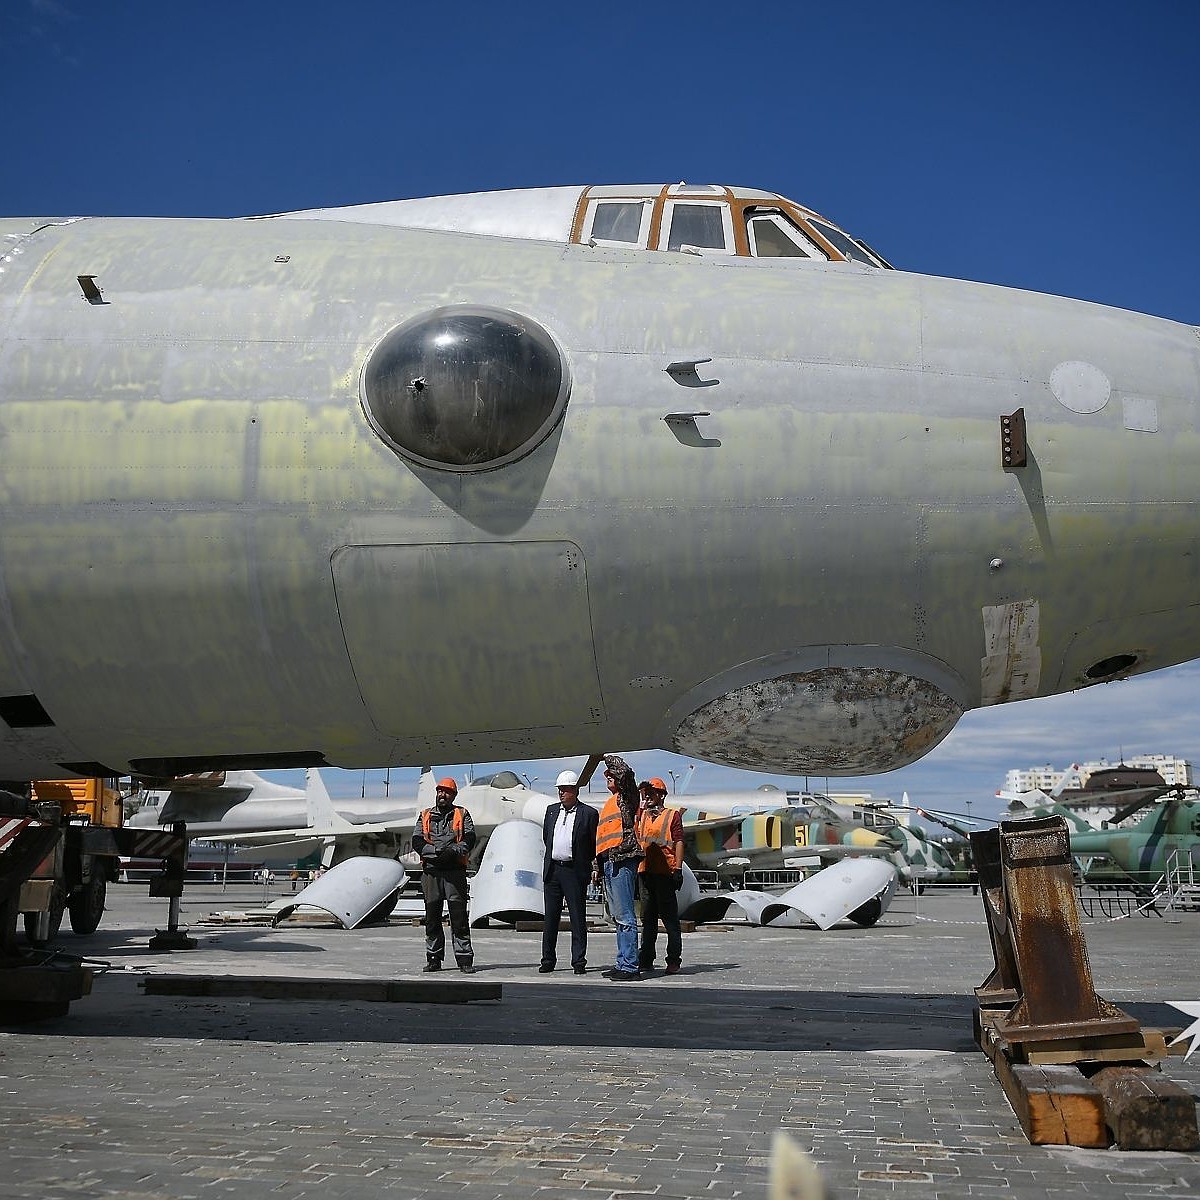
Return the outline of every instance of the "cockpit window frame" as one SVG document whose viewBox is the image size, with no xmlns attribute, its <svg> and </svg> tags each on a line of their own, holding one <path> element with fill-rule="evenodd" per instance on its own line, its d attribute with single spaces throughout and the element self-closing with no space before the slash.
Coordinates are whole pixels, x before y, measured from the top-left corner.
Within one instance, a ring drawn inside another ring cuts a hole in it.
<svg viewBox="0 0 1200 1200">
<path fill-rule="evenodd" d="M 746 230 L 749 255 L 754 258 L 806 258 L 812 261 L 825 262 L 830 260 L 830 256 L 821 244 L 807 233 L 802 225 L 788 214 L 782 206 L 747 205 L 742 208 L 742 217 Z M 758 254 L 757 235 L 753 227 L 758 222 L 770 223 L 781 229 L 784 235 L 805 253 L 788 256 L 784 255 L 762 255 Z"/>
<path fill-rule="evenodd" d="M 652 248 L 668 252 L 676 209 L 680 207 L 691 208 L 714 208 L 720 211 L 725 244 L 723 248 L 699 246 L 685 249 L 682 245 L 677 252 L 698 254 L 702 256 L 715 255 L 737 256 L 738 249 L 731 207 L 728 198 L 693 195 L 669 197 L 663 201 L 662 218 L 659 227 L 657 244 Z"/>
<path fill-rule="evenodd" d="M 693 252 L 703 256 L 732 257 L 762 261 L 752 245 L 747 223 L 756 216 L 776 213 L 788 227 L 789 236 L 796 230 L 819 252 L 806 260 L 812 263 L 850 263 L 888 270 L 896 269 L 872 248 L 826 218 L 775 193 L 764 192 L 749 194 L 721 185 L 666 184 L 656 189 L 632 187 L 600 186 L 584 188 L 577 204 L 569 238 L 571 243 L 599 247 L 666 252 L 676 205 L 711 205 L 722 209 L 722 225 L 726 238 L 726 248 L 696 247 Z M 606 202 L 641 204 L 642 214 L 637 243 L 593 238 L 597 207 Z M 837 243 L 843 240 L 855 250 L 851 256 Z"/>
<path fill-rule="evenodd" d="M 846 261 L 876 268 L 884 268 L 884 263 L 860 242 L 847 232 L 826 219 L 813 217 L 810 222 L 814 230 L 826 244 L 833 245 L 841 258 Z M 848 253 L 841 247 L 831 240 L 825 229 L 844 238 L 858 252 L 853 254 Z"/>
<path fill-rule="evenodd" d="M 646 248 L 648 243 L 654 208 L 654 201 L 649 198 L 619 197 L 589 197 L 580 240 L 590 245 L 609 246 L 630 249 Z M 638 235 L 635 241 L 625 241 L 617 239 L 597 238 L 594 234 L 596 219 L 601 206 L 614 204 L 637 205 L 641 207 Z"/>
</svg>

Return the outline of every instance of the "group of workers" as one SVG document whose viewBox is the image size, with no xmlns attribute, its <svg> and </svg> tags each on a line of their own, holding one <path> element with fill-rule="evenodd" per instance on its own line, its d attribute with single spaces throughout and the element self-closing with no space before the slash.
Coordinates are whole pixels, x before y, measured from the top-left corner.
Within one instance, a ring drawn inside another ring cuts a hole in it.
<svg viewBox="0 0 1200 1200">
<path fill-rule="evenodd" d="M 615 981 L 638 981 L 654 968 L 659 921 L 666 931 L 666 975 L 679 973 L 683 948 L 676 895 L 683 884 L 683 831 L 680 811 L 665 807 L 667 788 L 659 777 L 638 784 L 629 765 L 618 755 L 604 755 L 604 778 L 610 794 L 600 811 L 579 800 L 579 779 L 574 771 L 563 771 L 557 778 L 558 803 L 548 806 L 543 823 L 545 915 L 539 972 L 554 972 L 563 906 L 567 909 L 571 934 L 571 963 L 575 975 L 586 974 L 587 929 L 586 902 L 588 885 L 603 882 L 617 937 L 615 964 L 603 974 Z M 453 952 L 460 971 L 470 974 L 475 970 L 468 915 L 467 863 L 477 840 L 470 813 L 455 803 L 457 784 L 449 777 L 437 783 L 434 807 L 421 812 L 414 828 L 411 846 L 421 859 L 426 935 L 426 971 L 440 970 L 446 952 L 442 923 L 443 905 L 449 910 Z M 639 888 L 643 899 L 640 940 L 635 905 Z"/>
</svg>

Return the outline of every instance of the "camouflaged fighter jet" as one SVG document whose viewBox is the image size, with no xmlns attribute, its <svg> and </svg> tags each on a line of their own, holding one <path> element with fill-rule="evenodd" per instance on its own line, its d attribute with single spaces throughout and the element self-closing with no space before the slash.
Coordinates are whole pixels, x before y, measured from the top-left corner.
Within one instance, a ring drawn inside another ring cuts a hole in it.
<svg viewBox="0 0 1200 1200">
<path fill-rule="evenodd" d="M 950 878 L 954 864 L 943 847 L 880 809 L 867 806 L 839 804 L 819 792 L 787 792 L 787 806 L 750 808 L 750 796 L 770 793 L 745 793 L 746 803 L 727 812 L 709 807 L 709 796 L 694 796 L 695 807 L 683 808 L 685 852 L 692 867 L 716 870 L 721 877 L 739 875 L 748 867 L 755 869 L 814 868 L 852 857 L 869 856 L 889 860 L 905 884 L 917 886 Z M 673 796 L 671 806 L 679 808 L 688 797 Z"/>
<path fill-rule="evenodd" d="M 831 776 L 895 769 L 927 753 L 969 708 L 1058 693 L 1200 655 L 1200 342 L 1194 327 L 1078 301 L 899 271 L 838 224 L 770 191 L 680 184 L 552 188 L 403 201 L 240 219 L 11 218 L 0 229 L 0 778 L 453 762 L 565 756 L 608 746 L 665 748 L 736 766 Z"/>
</svg>

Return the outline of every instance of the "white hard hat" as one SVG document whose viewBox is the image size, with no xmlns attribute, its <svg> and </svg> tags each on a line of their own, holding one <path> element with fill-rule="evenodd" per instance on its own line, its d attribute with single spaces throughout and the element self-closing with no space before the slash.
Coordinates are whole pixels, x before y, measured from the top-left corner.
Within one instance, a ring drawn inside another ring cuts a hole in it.
<svg viewBox="0 0 1200 1200">
<path fill-rule="evenodd" d="M 579 778 L 576 772 L 569 770 L 563 770 L 556 779 L 556 787 L 578 787 Z"/>
</svg>

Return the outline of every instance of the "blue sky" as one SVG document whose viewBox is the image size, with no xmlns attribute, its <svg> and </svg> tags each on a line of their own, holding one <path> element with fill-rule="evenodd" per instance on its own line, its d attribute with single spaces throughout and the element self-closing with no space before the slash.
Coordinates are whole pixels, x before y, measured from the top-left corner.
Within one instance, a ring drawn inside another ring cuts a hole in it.
<svg viewBox="0 0 1200 1200">
<path fill-rule="evenodd" d="M 756 10 L 702 1 L 652 10 L 646 5 L 320 3 L 289 1 L 0 0 L 0 109 L 6 116 L 0 180 L 5 215 L 232 215 L 499 188 L 592 182 L 714 181 L 773 189 L 825 213 L 872 243 L 899 268 L 1063 294 L 1199 324 L 1200 75 L 1193 59 L 1200 40 L 1200 2 L 1031 2 L 801 3 Z M 950 807 L 991 797 L 1008 767 L 1158 751 L 1200 759 L 1200 667 L 1189 666 L 1076 694 L 969 714 L 943 744 L 916 766 L 872 779 L 829 783 Z M 766 776 L 699 766 L 691 790 L 754 785 Z M 663 755 L 636 755 L 647 774 L 686 769 L 686 761 Z M 329 772 L 332 790 L 358 792 L 362 774 Z M 544 782 L 556 768 L 540 762 L 525 769 Z M 416 773 L 392 771 L 393 791 Z"/>
</svg>

